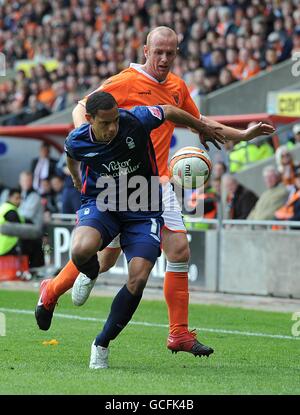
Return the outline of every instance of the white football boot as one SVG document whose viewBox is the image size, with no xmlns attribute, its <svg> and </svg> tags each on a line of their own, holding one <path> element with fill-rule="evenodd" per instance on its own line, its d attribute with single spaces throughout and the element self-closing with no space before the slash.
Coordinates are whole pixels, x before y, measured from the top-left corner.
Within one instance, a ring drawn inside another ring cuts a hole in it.
<svg viewBox="0 0 300 415">
<path fill-rule="evenodd" d="M 72 289 L 72 301 L 75 306 L 80 306 L 84 304 L 88 298 L 93 287 L 94 287 L 97 277 L 93 280 L 92 280 L 82 273 L 80 273 L 75 281 L 75 282 Z"/>
<path fill-rule="evenodd" d="M 96 346 L 93 341 L 91 348 L 91 352 L 89 368 L 92 369 L 107 369 L 108 367 L 108 361 L 109 349 L 101 346 Z"/>
</svg>

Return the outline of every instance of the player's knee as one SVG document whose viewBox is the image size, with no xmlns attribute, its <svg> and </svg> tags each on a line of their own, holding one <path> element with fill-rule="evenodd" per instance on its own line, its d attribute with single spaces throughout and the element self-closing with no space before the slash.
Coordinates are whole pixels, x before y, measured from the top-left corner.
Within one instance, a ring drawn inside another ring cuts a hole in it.
<svg viewBox="0 0 300 415">
<path fill-rule="evenodd" d="M 90 247 L 85 246 L 80 243 L 76 243 L 72 248 L 72 260 L 73 262 L 76 266 L 84 263 L 88 261 L 89 259 L 93 254 L 89 248 Z"/>
</svg>

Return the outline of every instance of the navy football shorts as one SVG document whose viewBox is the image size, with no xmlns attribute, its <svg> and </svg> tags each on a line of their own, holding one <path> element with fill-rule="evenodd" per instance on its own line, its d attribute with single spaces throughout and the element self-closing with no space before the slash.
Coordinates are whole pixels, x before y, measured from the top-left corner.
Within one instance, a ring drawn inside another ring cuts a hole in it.
<svg viewBox="0 0 300 415">
<path fill-rule="evenodd" d="M 102 250 L 120 233 L 120 244 L 128 262 L 134 257 L 142 257 L 154 263 L 161 254 L 160 244 L 161 242 L 161 231 L 164 222 L 162 216 L 156 212 L 121 212 L 99 211 L 94 200 L 83 205 L 77 212 L 77 227 L 82 226 L 89 226 L 97 229 L 100 233 L 103 241 Z"/>
</svg>

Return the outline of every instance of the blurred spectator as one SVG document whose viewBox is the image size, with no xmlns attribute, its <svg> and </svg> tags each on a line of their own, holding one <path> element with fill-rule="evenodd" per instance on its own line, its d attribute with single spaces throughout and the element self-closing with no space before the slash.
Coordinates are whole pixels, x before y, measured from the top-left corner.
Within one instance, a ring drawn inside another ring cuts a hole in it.
<svg viewBox="0 0 300 415">
<path fill-rule="evenodd" d="M 283 47 L 283 46 L 281 38 L 278 32 L 273 32 L 271 33 L 270 33 L 267 39 L 267 44 L 269 48 L 271 48 L 276 51 L 276 53 L 279 61 L 282 53 Z"/>
<path fill-rule="evenodd" d="M 278 63 L 289 58 L 291 54 L 292 44 L 289 40 L 289 38 L 286 38 L 286 40 L 282 40 L 282 36 L 277 32 L 274 32 L 270 33 L 267 39 L 267 46 L 272 48 L 276 50 L 277 55 L 278 59 Z"/>
<path fill-rule="evenodd" d="M 33 177 L 31 172 L 27 171 L 20 172 L 19 182 L 21 189 L 21 203 L 19 208 L 19 212 L 25 219 L 27 223 L 31 223 L 35 224 L 38 228 L 42 229 L 43 225 L 43 208 L 41 203 L 41 199 L 39 195 L 33 188 Z"/>
<path fill-rule="evenodd" d="M 250 58 L 250 54 L 247 48 L 241 47 L 238 54 L 238 63 L 233 74 L 238 80 L 242 80 L 243 78 L 243 73 L 247 65 Z"/>
<path fill-rule="evenodd" d="M 275 213 L 275 219 L 279 220 L 300 221 L 300 166 L 295 168 L 294 175 L 294 180 L 293 191 L 290 195 L 285 205 L 278 209 Z"/>
<path fill-rule="evenodd" d="M 217 213 L 217 198 L 215 190 L 214 190 L 211 185 L 209 180 L 205 185 L 204 188 L 200 188 L 194 191 L 191 196 L 188 202 L 188 207 L 193 210 L 192 214 L 196 212 L 196 208 L 200 205 L 200 211 L 203 212 L 203 217 L 207 219 L 212 219 L 216 217 Z"/>
<path fill-rule="evenodd" d="M 271 47 L 269 47 L 266 49 L 265 60 L 266 67 L 265 69 L 269 71 L 272 70 L 273 66 L 277 64 L 279 61 L 279 57 L 278 59 L 277 53 L 275 49 Z"/>
<path fill-rule="evenodd" d="M 44 104 L 47 108 L 51 109 L 53 103 L 54 103 L 56 96 L 55 92 L 49 79 L 45 77 L 46 78 L 42 78 L 38 81 L 39 87 L 39 91 L 40 91 L 37 97 L 38 101 L 39 101 Z"/>
<path fill-rule="evenodd" d="M 242 142 L 235 145 L 231 150 L 229 154 L 229 160 L 230 172 L 233 173 L 237 172 L 254 163 L 258 161 L 266 159 L 274 155 L 274 151 L 272 146 L 267 142 L 265 138 L 258 137 L 248 143 Z M 249 128 L 257 123 L 255 122 L 250 122 L 247 127 Z"/>
<path fill-rule="evenodd" d="M 258 74 L 261 70 L 260 66 L 257 60 L 253 57 L 249 57 L 247 64 L 244 67 L 241 75 L 241 79 L 246 80 Z"/>
<path fill-rule="evenodd" d="M 46 143 L 42 143 L 40 147 L 39 157 L 34 159 L 31 164 L 31 171 L 33 175 L 33 187 L 40 195 L 43 191 L 41 184 L 42 179 L 47 179 L 55 173 L 55 171 L 57 160 L 50 158 L 50 146 Z"/>
<path fill-rule="evenodd" d="M 215 198 L 218 203 L 221 199 L 222 180 L 222 176 L 218 177 L 216 176 L 211 178 L 212 191 L 215 195 Z"/>
<path fill-rule="evenodd" d="M 34 95 L 30 95 L 28 99 L 28 105 L 21 110 L 14 114 L 7 117 L 2 121 L 2 125 L 25 125 L 38 119 L 45 116 L 49 115 L 51 112 L 42 103 L 38 101 L 37 97 Z"/>
<path fill-rule="evenodd" d="M 61 81 L 58 81 L 53 84 L 53 88 L 55 92 L 55 99 L 51 108 L 53 113 L 58 112 L 63 110 L 67 107 L 68 101 L 68 96 L 65 83 L 62 79 Z"/>
<path fill-rule="evenodd" d="M 28 105 L 24 108 L 24 112 L 23 113 L 19 118 L 19 124 L 28 124 L 38 119 L 46 116 L 51 114 L 51 111 L 40 101 L 38 99 L 35 95 L 31 95 L 28 100 Z"/>
<path fill-rule="evenodd" d="M 21 223 L 25 221 L 20 217 L 18 212 L 18 208 L 21 202 L 21 197 L 20 190 L 16 189 L 9 189 L 7 201 L 0 205 L 0 226 L 8 222 L 17 223 Z M 18 254 L 17 248 L 19 243 L 19 238 L 15 236 L 11 236 L 1 233 L 0 234 L 0 256 Z"/>
<path fill-rule="evenodd" d="M 273 166 L 266 166 L 263 170 L 263 179 L 267 190 L 264 191 L 259 198 L 254 207 L 251 211 L 247 219 L 252 220 L 274 220 L 275 211 L 284 204 L 288 197 L 289 193 L 287 189 L 281 181 L 281 176 L 278 170 Z"/>
<path fill-rule="evenodd" d="M 187 203 L 189 210 L 189 215 L 195 215 L 197 212 L 197 216 L 201 215 L 201 218 L 208 219 L 215 219 L 217 216 L 218 200 L 219 196 L 216 191 L 211 185 L 209 180 L 204 186 L 204 188 L 202 187 L 193 191 Z M 189 222 L 189 216 L 185 214 L 184 219 L 186 227 L 189 230 L 193 229 L 204 230 L 209 229 L 209 224 L 205 224 L 200 222 Z"/>
<path fill-rule="evenodd" d="M 296 27 L 293 33 L 292 39 L 292 43 L 293 45 L 291 53 L 293 54 L 297 52 L 299 53 L 300 51 L 300 25 Z"/>
<path fill-rule="evenodd" d="M 217 76 L 222 68 L 226 65 L 226 63 L 223 51 L 220 49 L 215 49 L 217 50 L 213 50 L 210 56 L 210 58 L 205 67 L 205 64 L 204 67 L 206 69 L 206 73 L 209 77 L 210 76 L 212 75 Z"/>
<path fill-rule="evenodd" d="M 42 189 L 41 198 L 41 202 L 44 209 L 44 223 L 49 223 L 51 220 L 51 214 L 56 213 L 62 213 L 62 192 L 64 183 L 62 178 L 58 176 L 53 176 L 48 179 L 43 179 L 41 182 Z"/>
<path fill-rule="evenodd" d="M 281 174 L 282 182 L 283 182 L 285 186 L 293 186 L 295 181 L 295 168 L 299 166 L 299 163 L 295 162 L 292 155 L 287 146 L 283 145 L 278 147 L 275 153 L 275 157 L 276 163 L 278 170 Z"/>
<path fill-rule="evenodd" d="M 205 76 L 205 70 L 202 68 L 198 68 L 200 69 L 195 70 L 193 74 L 193 78 L 192 83 L 193 88 L 191 92 L 191 95 L 193 99 L 197 99 L 195 98 L 197 97 L 204 94 L 205 92 L 205 82 L 204 84 Z"/>
<path fill-rule="evenodd" d="M 41 239 L 26 239 L 26 236 L 24 237 L 11 236 L 0 233 L 0 255 L 28 255 L 30 268 L 36 268 L 44 265 L 44 257 L 42 249 L 42 243 Z M 8 195 L 8 199 L 0 208 L 0 226 L 9 223 L 7 222 L 25 224 L 25 220 L 21 213 L 21 192 L 17 189 L 11 189 Z"/>
<path fill-rule="evenodd" d="M 227 171 L 227 167 L 225 163 L 221 161 L 218 161 L 213 164 L 212 175 L 211 175 L 213 179 L 220 179 Z"/>
<path fill-rule="evenodd" d="M 236 82 L 236 80 L 232 74 L 232 72 L 227 68 L 223 68 L 220 73 L 219 78 L 219 85 L 221 88 L 229 85 L 235 82 Z"/>
<path fill-rule="evenodd" d="M 63 153 L 56 165 L 56 171 L 57 175 L 61 177 L 64 181 L 62 193 L 62 213 L 75 214 L 79 208 L 81 204 L 80 194 L 78 190 L 74 186 L 70 173 L 66 163 L 66 157 L 65 153 Z"/>
<path fill-rule="evenodd" d="M 60 176 L 56 175 L 55 175 L 50 178 L 51 186 L 53 194 L 53 204 L 55 207 L 55 213 L 62 213 L 63 207 L 63 193 L 64 181 Z"/>
<path fill-rule="evenodd" d="M 222 180 L 222 184 L 226 193 L 227 211 L 227 215 L 229 219 L 246 219 L 252 209 L 256 203 L 258 199 L 257 195 L 249 189 L 240 184 L 234 176 L 230 174 L 224 174 Z"/>
<path fill-rule="evenodd" d="M 293 137 L 292 138 L 288 140 L 287 145 L 288 150 L 292 149 L 296 144 L 300 143 L 300 124 L 295 124 L 292 129 L 293 135 Z"/>
<path fill-rule="evenodd" d="M 234 79 L 238 79 L 239 75 L 239 71 L 240 71 L 239 67 L 238 50 L 234 48 L 230 48 L 226 50 L 226 59 L 227 63 L 226 68 L 230 70 Z"/>
<path fill-rule="evenodd" d="M 50 181 L 49 179 L 42 179 L 41 182 L 41 189 L 40 193 L 41 199 L 41 203 L 43 207 L 44 211 L 44 215 L 46 211 L 47 212 L 52 213 L 56 213 L 56 208 L 54 200 L 54 196 Z M 45 214 L 44 217 L 45 219 Z"/>
</svg>

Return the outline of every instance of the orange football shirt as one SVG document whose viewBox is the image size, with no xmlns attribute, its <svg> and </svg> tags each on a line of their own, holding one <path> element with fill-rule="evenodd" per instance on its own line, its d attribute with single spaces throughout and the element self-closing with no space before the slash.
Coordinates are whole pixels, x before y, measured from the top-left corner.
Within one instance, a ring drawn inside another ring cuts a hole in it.
<svg viewBox="0 0 300 415">
<path fill-rule="evenodd" d="M 135 64 L 131 64 L 131 66 L 118 74 L 113 76 L 108 79 L 97 89 L 91 93 L 102 90 L 112 94 L 117 102 L 120 108 L 130 109 L 135 106 L 146 105 L 146 106 L 159 105 L 172 105 L 188 112 L 199 119 L 199 111 L 189 93 L 185 82 L 174 74 L 169 73 L 165 81 L 160 82 L 155 79 L 140 69 L 140 65 Z M 155 152 L 160 177 L 161 176 L 169 176 L 168 169 L 168 159 L 172 135 L 175 127 L 174 123 L 167 121 L 162 125 L 151 132 L 151 137 Z M 86 97 L 78 103 L 85 105 Z"/>
</svg>

